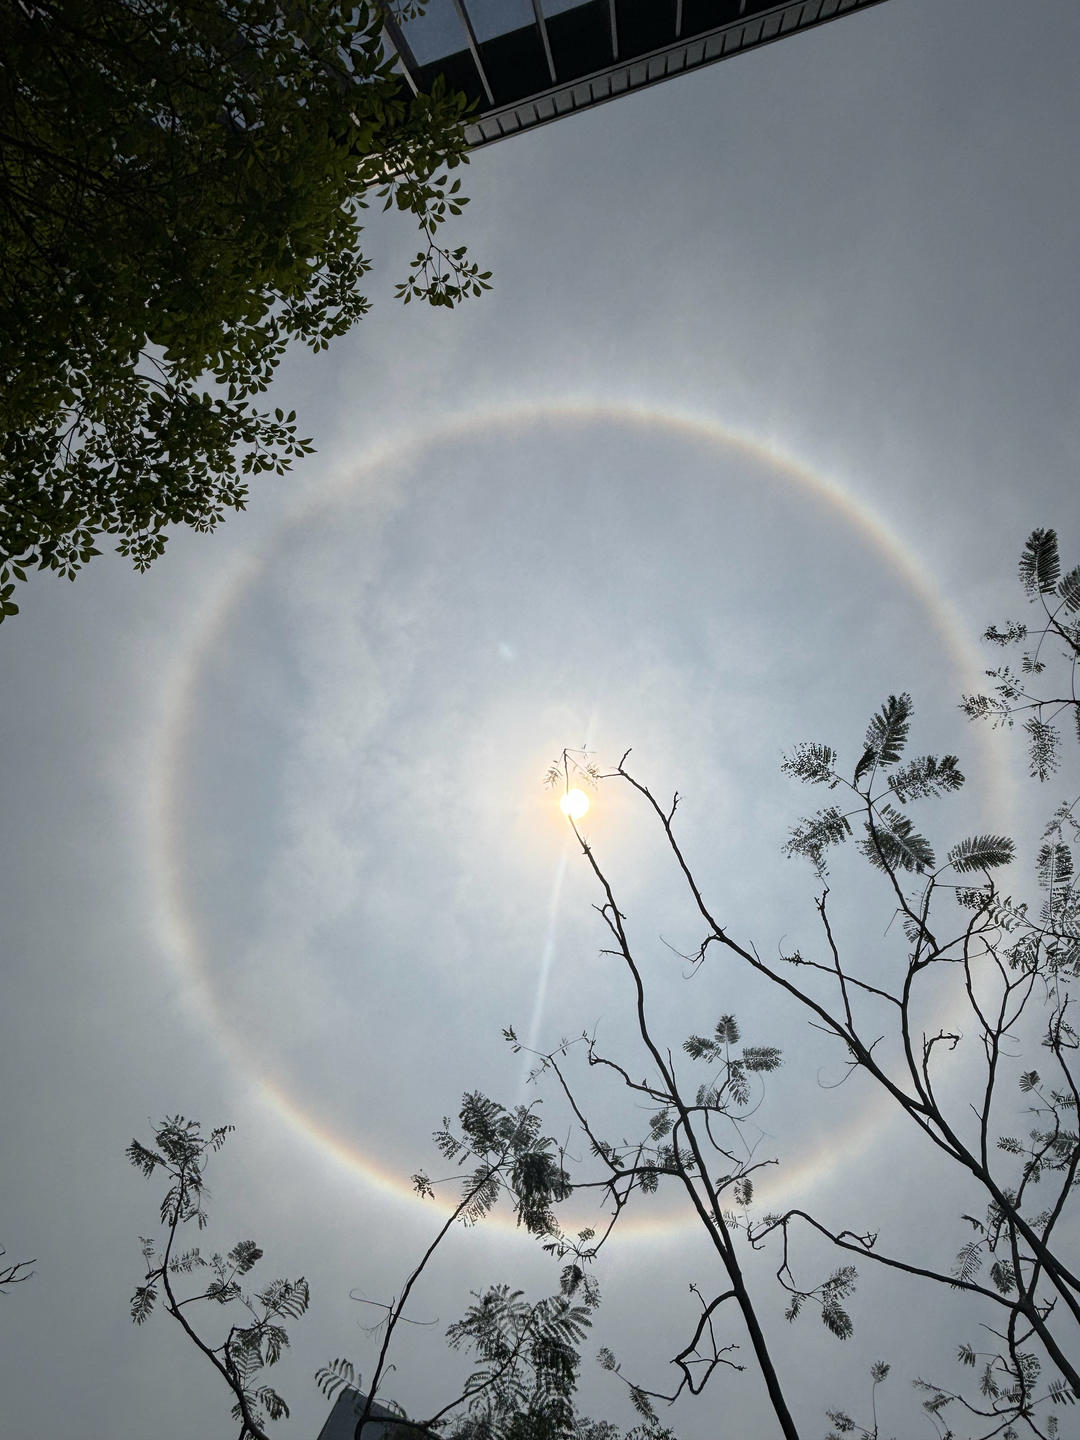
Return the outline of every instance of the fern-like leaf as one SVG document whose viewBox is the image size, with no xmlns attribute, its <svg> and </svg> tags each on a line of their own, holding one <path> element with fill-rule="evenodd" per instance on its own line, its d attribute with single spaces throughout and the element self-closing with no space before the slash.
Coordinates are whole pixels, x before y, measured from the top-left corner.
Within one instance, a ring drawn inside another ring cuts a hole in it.
<svg viewBox="0 0 1080 1440">
<path fill-rule="evenodd" d="M 1012 728 L 1013 722 L 1011 711 L 1006 699 L 1000 696 L 990 696 L 983 694 L 965 695 L 962 698 L 960 709 L 968 719 L 974 720 L 981 719 L 989 720 L 992 728 Z"/>
<path fill-rule="evenodd" d="M 913 707 L 910 695 L 906 693 L 897 696 L 890 696 L 879 713 L 872 718 L 865 736 L 865 750 L 855 771 L 855 784 L 859 781 L 865 773 L 874 768 L 885 768 L 899 760 L 906 744 Z"/>
<path fill-rule="evenodd" d="M 632 1385 L 629 1391 L 630 1399 L 636 1411 L 648 1422 L 655 1422 L 657 1417 L 654 1409 L 644 1391 L 638 1387 Z"/>
<path fill-rule="evenodd" d="M 934 756 L 923 756 L 909 762 L 889 778 L 889 787 L 902 803 L 929 796 L 939 796 L 946 792 L 961 788 L 964 782 L 964 774 L 959 770 L 957 756 L 947 755 L 939 759 Z"/>
<path fill-rule="evenodd" d="M 963 1283 L 971 1282 L 978 1273 L 983 1262 L 983 1255 L 982 1242 L 978 1240 L 973 1240 L 966 1243 L 958 1253 L 953 1272 L 957 1280 Z"/>
<path fill-rule="evenodd" d="M 807 783 L 836 783 L 834 771 L 836 760 L 836 752 L 829 746 L 816 742 L 808 742 L 797 746 L 790 754 L 784 757 L 781 766 L 781 771 Z"/>
<path fill-rule="evenodd" d="M 273 1281 L 262 1291 L 257 1294 L 257 1298 L 267 1311 L 268 1315 L 282 1315 L 294 1319 L 300 1318 L 306 1311 L 310 1300 L 309 1287 L 304 1276 L 294 1281 L 280 1279 Z"/>
<path fill-rule="evenodd" d="M 462 1221 L 467 1227 L 478 1223 L 492 1210 L 498 1199 L 501 1187 L 499 1177 L 486 1166 L 481 1166 L 476 1169 L 469 1178 L 462 1182 L 462 1198 L 467 1202 L 462 1214 Z"/>
<path fill-rule="evenodd" d="M 205 1267 L 208 1263 L 201 1255 L 199 1249 L 196 1247 L 172 1258 L 169 1263 L 169 1270 L 173 1273 L 189 1273 L 195 1269 Z"/>
<path fill-rule="evenodd" d="M 990 1274 L 992 1282 L 999 1293 L 1007 1295 L 1015 1288 L 1015 1279 L 1012 1266 L 1009 1261 L 999 1260 L 992 1264 Z"/>
<path fill-rule="evenodd" d="M 673 1121 L 670 1110 L 665 1109 L 655 1113 L 649 1122 L 650 1134 L 654 1140 L 660 1140 L 669 1133 L 673 1127 Z"/>
<path fill-rule="evenodd" d="M 747 1070 L 759 1072 L 770 1072 L 780 1068 L 782 1061 L 782 1054 L 778 1048 L 770 1046 L 747 1046 L 743 1048 L 742 1061 Z"/>
<path fill-rule="evenodd" d="M 868 859 L 879 869 L 901 869 L 918 873 L 934 868 L 935 863 L 933 851 L 928 840 L 914 830 L 911 820 L 889 805 L 882 805 L 872 830 L 868 822 L 866 826 L 867 838 L 860 847 Z"/>
<path fill-rule="evenodd" d="M 715 1042 L 711 1039 L 691 1034 L 683 1044 L 684 1051 L 694 1059 L 703 1059 L 710 1060 L 716 1058 L 717 1048 Z"/>
<path fill-rule="evenodd" d="M 948 863 L 959 873 L 968 873 L 975 870 L 995 868 L 1012 862 L 1014 850 L 1013 840 L 1004 836 L 978 835 L 965 839 L 952 847 L 947 854 Z"/>
<path fill-rule="evenodd" d="M 1036 856 L 1036 867 L 1040 883 L 1045 890 L 1070 884 L 1073 874 L 1072 855 L 1067 845 L 1059 841 L 1042 845 Z"/>
<path fill-rule="evenodd" d="M 264 1253 L 253 1240 L 239 1241 L 229 1253 L 228 1258 L 238 1274 L 245 1274 L 251 1270 Z"/>
<path fill-rule="evenodd" d="M 1019 577 L 1026 594 L 1032 599 L 1038 593 L 1051 593 L 1058 584 L 1060 565 L 1057 536 L 1055 530 L 1039 528 L 1031 532 L 1025 544 L 1019 564 Z"/>
<path fill-rule="evenodd" d="M 326 1398 L 331 1398 L 343 1387 L 358 1387 L 360 1383 L 353 1366 L 349 1360 L 338 1357 L 327 1366 L 316 1371 L 315 1379 L 317 1386 Z"/>
<path fill-rule="evenodd" d="M 1004 647 L 1021 641 L 1027 637 L 1028 631 L 1027 625 L 1021 622 L 1006 621 L 1004 630 L 992 624 L 985 632 L 983 638 L 989 642 Z"/>
<path fill-rule="evenodd" d="M 1079 1398 L 1064 1381 L 1056 1380 L 1049 1380 L 1048 1389 L 1052 1403 L 1059 1405 L 1074 1405 Z"/>
<path fill-rule="evenodd" d="M 854 1266 L 846 1265 L 836 1270 L 821 1286 L 821 1318 L 827 1329 L 838 1339 L 848 1339 L 854 1332 L 854 1327 L 849 1315 L 841 1303 L 853 1293 L 857 1282 L 857 1272 Z"/>
<path fill-rule="evenodd" d="M 290 1413 L 289 1408 L 283 1398 L 271 1386 L 263 1385 L 255 1393 L 255 1399 L 265 1410 L 270 1420 L 275 1421 L 288 1417 Z"/>
<path fill-rule="evenodd" d="M 837 1338 L 843 1340 L 849 1339 L 854 1332 L 854 1325 L 847 1311 L 837 1302 L 829 1300 L 822 1304 L 821 1313 L 821 1318 L 827 1329 Z"/>
<path fill-rule="evenodd" d="M 505 1113 L 502 1105 L 475 1091 L 464 1094 L 459 1114 L 459 1120 L 462 1131 L 479 1154 L 488 1153 L 498 1147 L 500 1138 L 498 1123 Z"/>
<path fill-rule="evenodd" d="M 715 1037 L 717 1045 L 726 1044 L 737 1044 L 740 1038 L 740 1030 L 736 1017 L 730 1014 L 723 1014 L 718 1020 L 715 1027 Z"/>
<path fill-rule="evenodd" d="M 149 1150 L 133 1138 L 125 1153 L 131 1164 L 142 1172 L 144 1176 L 151 1177 L 154 1171 L 158 1165 L 164 1163 L 159 1155 Z"/>
<path fill-rule="evenodd" d="M 1023 727 L 1028 736 L 1029 754 L 1029 773 L 1041 781 L 1046 781 L 1058 767 L 1059 759 L 1058 755 L 1059 733 L 1055 726 L 1032 715 L 1025 722 Z"/>
<path fill-rule="evenodd" d="M 156 1288 L 150 1284 L 137 1288 L 130 1302 L 130 1312 L 133 1322 L 138 1325 L 143 1324 L 152 1312 L 157 1296 Z"/>
<path fill-rule="evenodd" d="M 268 1367 L 277 1363 L 285 1349 L 289 1347 L 289 1340 L 283 1327 L 275 1325 L 264 1326 L 261 1342 L 264 1347 L 264 1362 Z"/>
<path fill-rule="evenodd" d="M 979 1385 L 980 1392 L 989 1399 L 996 1399 L 1000 1397 L 1000 1390 L 993 1373 L 992 1365 L 988 1363 L 985 1367 Z"/>
<path fill-rule="evenodd" d="M 788 857 L 803 856 L 809 859 L 819 870 L 823 870 L 823 854 L 828 846 L 841 843 L 852 833 L 848 819 L 836 806 L 821 810 L 811 817 L 802 819 L 793 829 L 783 848 Z"/>
</svg>

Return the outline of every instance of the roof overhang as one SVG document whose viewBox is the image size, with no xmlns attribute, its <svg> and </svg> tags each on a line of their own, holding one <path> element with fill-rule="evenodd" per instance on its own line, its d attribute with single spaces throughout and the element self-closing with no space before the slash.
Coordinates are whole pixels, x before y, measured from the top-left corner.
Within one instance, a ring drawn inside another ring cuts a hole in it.
<svg viewBox="0 0 1080 1440">
<path fill-rule="evenodd" d="M 870 7 L 884 0 L 593 0 L 545 7 L 541 0 L 530 0 L 532 19 L 509 30 L 487 34 L 476 23 L 477 0 L 428 0 L 428 13 L 446 10 L 447 33 L 455 37 L 447 51 L 419 63 L 409 36 L 415 22 L 386 21 L 387 36 L 411 89 L 424 92 L 441 73 L 453 89 L 463 91 L 476 106 L 465 133 L 471 149 L 481 146 Z"/>
</svg>

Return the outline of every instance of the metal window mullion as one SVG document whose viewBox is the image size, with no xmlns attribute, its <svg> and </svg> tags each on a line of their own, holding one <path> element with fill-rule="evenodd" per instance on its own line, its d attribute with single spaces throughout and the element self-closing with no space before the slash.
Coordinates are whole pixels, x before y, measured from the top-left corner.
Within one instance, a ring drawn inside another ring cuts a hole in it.
<svg viewBox="0 0 1080 1440">
<path fill-rule="evenodd" d="M 536 27 L 541 39 L 551 81 L 553 85 L 559 82 L 554 63 L 545 17 L 541 7 L 540 0 L 532 0 L 532 4 Z"/>
<path fill-rule="evenodd" d="M 384 11 L 382 16 L 384 29 L 392 47 L 396 53 L 405 79 L 414 95 L 420 93 L 417 78 L 418 66 L 410 45 L 406 39 L 399 24 L 388 11 Z"/>
<path fill-rule="evenodd" d="M 616 0 L 609 0 L 609 13 L 612 51 L 612 57 L 613 61 L 617 61 L 619 57 L 617 25 L 616 8 Z"/>
<path fill-rule="evenodd" d="M 494 97 L 481 58 L 477 38 L 463 0 L 453 0 L 454 6 L 465 29 L 469 50 L 489 104 L 494 105 Z"/>
<path fill-rule="evenodd" d="M 675 39 L 681 39 L 683 19 L 683 0 L 676 0 L 675 35 Z"/>
</svg>

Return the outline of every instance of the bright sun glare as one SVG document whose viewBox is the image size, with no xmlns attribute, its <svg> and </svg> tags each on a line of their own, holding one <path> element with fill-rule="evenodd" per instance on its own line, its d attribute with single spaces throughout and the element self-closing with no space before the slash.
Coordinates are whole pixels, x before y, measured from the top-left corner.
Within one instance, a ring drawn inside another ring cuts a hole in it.
<svg viewBox="0 0 1080 1440">
<path fill-rule="evenodd" d="M 560 807 L 564 813 L 572 819 L 577 820 L 583 817 L 590 807 L 589 797 L 580 789 L 574 788 L 565 792 L 560 799 Z"/>
</svg>

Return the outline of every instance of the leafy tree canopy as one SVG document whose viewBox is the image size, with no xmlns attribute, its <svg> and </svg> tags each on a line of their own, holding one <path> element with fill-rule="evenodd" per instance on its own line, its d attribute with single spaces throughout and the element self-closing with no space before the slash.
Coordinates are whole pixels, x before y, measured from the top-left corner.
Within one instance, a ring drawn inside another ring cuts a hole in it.
<svg viewBox="0 0 1080 1440">
<path fill-rule="evenodd" d="M 290 339 L 319 351 L 348 330 L 370 307 L 359 286 L 370 264 L 359 249 L 358 213 L 370 191 L 416 217 L 423 244 L 397 293 L 445 307 L 488 286 L 465 252 L 438 247 L 436 229 L 466 202 L 446 172 L 464 162 L 464 98 L 434 87 L 430 95 L 409 96 L 382 51 L 380 5 L 323 0 L 10 0 L 0 18 L 0 307 L 0 620 L 17 611 L 12 586 L 32 564 L 73 576 L 106 534 L 143 570 L 164 549 L 166 527 L 180 523 L 208 532 L 228 509 L 244 508 L 250 474 L 283 470 L 312 446 L 298 435 L 294 414 L 258 412 L 251 399 L 266 388 Z"/>
</svg>

